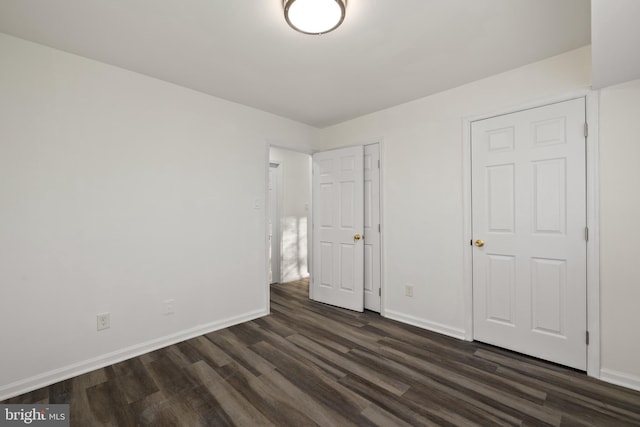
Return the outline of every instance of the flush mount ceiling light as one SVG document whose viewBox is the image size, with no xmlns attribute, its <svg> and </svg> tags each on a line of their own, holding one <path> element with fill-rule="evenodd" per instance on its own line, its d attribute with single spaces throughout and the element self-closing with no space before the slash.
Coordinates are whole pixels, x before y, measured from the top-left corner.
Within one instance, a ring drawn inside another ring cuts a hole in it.
<svg viewBox="0 0 640 427">
<path fill-rule="evenodd" d="M 334 30 L 342 23 L 345 17 L 346 0 L 284 0 L 284 12 L 286 21 L 291 27 L 300 32 L 307 34 L 323 34 Z"/>
</svg>

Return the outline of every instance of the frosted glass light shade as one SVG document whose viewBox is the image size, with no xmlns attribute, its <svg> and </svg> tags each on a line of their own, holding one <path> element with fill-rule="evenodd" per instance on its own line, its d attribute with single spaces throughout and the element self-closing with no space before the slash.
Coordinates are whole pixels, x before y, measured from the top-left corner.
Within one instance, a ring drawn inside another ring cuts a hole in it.
<svg viewBox="0 0 640 427">
<path fill-rule="evenodd" d="M 346 0 L 284 0 L 285 19 L 291 27 L 300 32 L 307 34 L 323 34 L 331 31 L 337 28 L 343 21 L 345 16 Z"/>
</svg>

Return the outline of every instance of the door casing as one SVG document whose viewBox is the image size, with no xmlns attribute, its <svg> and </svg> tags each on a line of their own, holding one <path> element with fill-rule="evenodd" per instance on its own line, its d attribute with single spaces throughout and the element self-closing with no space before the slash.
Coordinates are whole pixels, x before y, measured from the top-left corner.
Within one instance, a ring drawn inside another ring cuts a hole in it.
<svg viewBox="0 0 640 427">
<path fill-rule="evenodd" d="M 365 161 L 364 174 L 365 183 L 364 190 L 365 191 L 364 198 L 365 202 L 364 209 L 364 233 L 365 237 L 364 241 L 365 251 L 364 265 L 365 271 L 365 296 L 364 309 L 380 313 L 381 311 L 381 242 L 382 234 L 381 230 L 380 181 L 381 169 L 380 152 L 380 143 L 364 144 L 364 157 Z M 371 288 L 369 293 L 367 287 L 367 272 L 369 272 Z M 369 169 L 367 169 L 367 157 L 369 156 L 373 159 Z M 367 190 L 367 182 L 371 182 L 372 186 L 370 194 Z M 367 247 L 371 248 L 371 257 L 367 257 Z M 367 216 L 372 222 L 367 227 Z"/>
<path fill-rule="evenodd" d="M 282 200 L 282 165 L 276 161 L 270 161 L 270 167 L 269 172 L 274 171 L 275 200 L 272 200 L 273 196 L 273 192 L 269 192 L 268 205 L 268 216 L 272 226 L 271 240 L 270 243 L 271 255 L 270 257 L 271 283 L 280 283 L 282 276 L 282 241 L 281 222 Z"/>
<path fill-rule="evenodd" d="M 471 165 L 471 123 L 476 121 L 582 97 L 586 99 L 586 118 L 588 125 L 588 135 L 586 139 L 586 161 L 587 225 L 589 232 L 589 238 L 587 242 L 587 328 L 589 332 L 589 344 L 587 348 L 587 375 L 600 378 L 600 292 L 599 269 L 600 244 L 599 239 L 599 166 L 598 115 L 599 95 L 598 91 L 583 90 L 560 96 L 513 106 L 488 113 L 464 118 L 462 122 L 463 142 L 463 227 L 463 255 L 464 305 L 465 339 L 473 342 L 473 316 L 472 247 L 470 243 L 473 238 L 472 232 L 471 191 L 472 186 Z"/>
</svg>

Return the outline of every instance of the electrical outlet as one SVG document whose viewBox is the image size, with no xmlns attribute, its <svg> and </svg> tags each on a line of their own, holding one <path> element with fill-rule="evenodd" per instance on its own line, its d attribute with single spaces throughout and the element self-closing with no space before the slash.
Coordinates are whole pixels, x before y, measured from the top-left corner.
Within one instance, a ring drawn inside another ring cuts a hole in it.
<svg viewBox="0 0 640 427">
<path fill-rule="evenodd" d="M 111 328 L 110 327 L 110 313 L 103 313 L 97 315 L 97 330 L 99 331 L 103 330 Z"/>
<path fill-rule="evenodd" d="M 163 314 L 166 315 L 170 315 L 174 314 L 175 310 L 175 309 L 174 305 L 175 301 L 174 299 L 168 299 L 164 301 L 164 307 Z"/>
<path fill-rule="evenodd" d="M 413 285 L 407 284 L 405 286 L 405 296 L 409 297 L 413 297 L 413 293 L 414 289 Z"/>
</svg>

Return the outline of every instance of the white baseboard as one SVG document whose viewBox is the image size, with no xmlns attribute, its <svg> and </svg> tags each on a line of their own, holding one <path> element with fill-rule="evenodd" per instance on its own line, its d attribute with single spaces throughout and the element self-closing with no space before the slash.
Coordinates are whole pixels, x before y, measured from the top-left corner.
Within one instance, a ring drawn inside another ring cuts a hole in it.
<svg viewBox="0 0 640 427">
<path fill-rule="evenodd" d="M 198 326 L 182 331 L 148 341 L 125 348 L 93 358 L 46 372 L 21 380 L 0 387 L 0 401 L 25 393 L 104 367 L 174 344 L 221 329 L 256 319 L 270 314 L 268 310 L 260 310 Z"/>
<path fill-rule="evenodd" d="M 604 368 L 600 369 L 600 375 L 599 379 L 613 384 L 625 387 L 631 389 L 635 390 L 640 391 L 640 376 L 637 376 L 630 374 Z"/>
<path fill-rule="evenodd" d="M 384 312 L 384 317 L 401 322 L 405 323 L 438 333 L 459 339 L 464 340 L 466 335 L 464 329 L 455 328 L 435 322 L 430 321 L 412 316 L 386 309 Z"/>
</svg>

